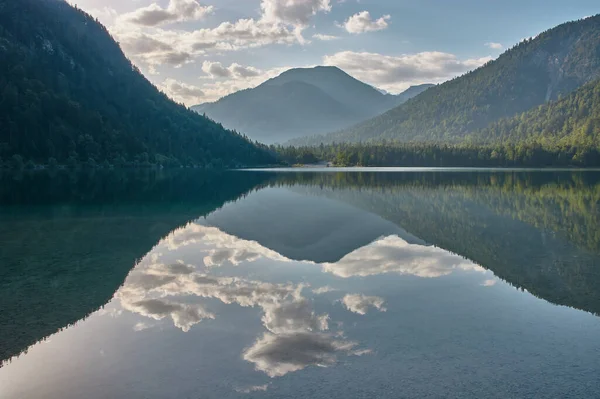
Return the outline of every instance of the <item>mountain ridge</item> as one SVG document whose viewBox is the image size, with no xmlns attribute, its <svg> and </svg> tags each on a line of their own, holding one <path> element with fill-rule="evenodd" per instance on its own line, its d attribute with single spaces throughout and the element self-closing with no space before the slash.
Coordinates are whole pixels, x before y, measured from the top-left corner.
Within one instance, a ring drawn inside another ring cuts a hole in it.
<svg viewBox="0 0 600 399">
<path fill-rule="evenodd" d="M 0 59 L 0 126 L 8 127 L 0 130 L 0 168 L 6 158 L 15 167 L 22 167 L 24 161 L 45 164 L 59 163 L 73 165 L 145 165 L 221 167 L 275 163 L 275 159 L 266 149 L 171 100 L 148 81 L 126 57 L 106 28 L 90 15 L 63 1 L 55 0 L 0 1 Z"/>
<path fill-rule="evenodd" d="M 397 95 L 384 94 L 372 86 L 358 80 L 337 67 L 329 66 L 318 66 L 310 68 L 294 68 L 264 82 L 254 88 L 242 90 L 228 95 L 214 102 L 191 107 L 194 110 L 222 123 L 227 127 L 244 133 L 253 139 L 269 143 L 280 142 L 318 132 L 324 132 L 345 127 L 378 114 L 431 87 L 427 84 L 411 87 L 408 92 Z M 293 92 L 289 90 L 291 86 L 285 86 L 291 82 L 300 82 L 314 86 L 314 91 Z"/>
<path fill-rule="evenodd" d="M 296 141 L 293 144 L 317 145 L 321 143 L 380 141 L 384 139 L 407 142 L 456 142 L 502 118 L 511 117 L 568 94 L 584 84 L 600 77 L 600 14 L 586 19 L 564 23 L 541 33 L 533 39 L 524 40 L 505 52 L 496 59 L 475 70 L 437 86 L 410 100 L 374 118 L 345 129 Z"/>
</svg>

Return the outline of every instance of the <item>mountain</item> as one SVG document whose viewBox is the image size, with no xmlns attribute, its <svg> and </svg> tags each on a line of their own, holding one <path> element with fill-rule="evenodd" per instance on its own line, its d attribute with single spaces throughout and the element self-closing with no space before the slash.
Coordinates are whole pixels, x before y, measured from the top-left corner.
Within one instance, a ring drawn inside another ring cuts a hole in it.
<svg viewBox="0 0 600 399">
<path fill-rule="evenodd" d="M 473 139 L 480 142 L 501 142 L 505 143 L 528 142 L 538 144 L 545 147 L 562 147 L 595 148 L 600 150 L 600 78 L 583 86 L 560 100 L 548 103 L 511 118 L 505 118 L 492 123 L 486 128 L 473 134 Z"/>
<path fill-rule="evenodd" d="M 100 162 L 114 164 L 183 164 L 205 166 L 255 165 L 273 163 L 273 157 L 266 150 L 255 145 L 246 138 L 225 129 L 220 125 L 172 101 L 154 87 L 124 55 L 119 46 L 103 26 L 88 14 L 71 6 L 62 0 L 0 0 L 0 127 L 0 158 L 22 165 L 24 159 L 39 163 L 86 163 L 92 166 Z"/>
<path fill-rule="evenodd" d="M 413 87 L 397 96 L 386 94 L 352 77 L 338 68 L 320 66 L 313 68 L 300 68 L 288 70 L 280 75 L 265 82 L 255 88 L 243 90 L 227 96 L 215 102 L 196 106 L 192 109 L 222 123 L 227 127 L 244 133 L 253 139 L 268 143 L 283 142 L 293 138 L 323 133 L 346 127 L 379 114 L 417 95 L 433 85 L 422 85 Z"/>
<path fill-rule="evenodd" d="M 532 39 L 524 40 L 498 58 L 471 72 L 428 90 L 421 95 L 379 116 L 346 129 L 318 137 L 313 137 L 296 144 L 313 144 L 337 142 L 380 141 L 384 139 L 402 141 L 457 142 L 473 132 L 486 128 L 490 123 L 506 117 L 510 117 L 566 95 L 586 83 L 600 77 L 600 15 L 566 23 L 544 32 Z"/>
</svg>

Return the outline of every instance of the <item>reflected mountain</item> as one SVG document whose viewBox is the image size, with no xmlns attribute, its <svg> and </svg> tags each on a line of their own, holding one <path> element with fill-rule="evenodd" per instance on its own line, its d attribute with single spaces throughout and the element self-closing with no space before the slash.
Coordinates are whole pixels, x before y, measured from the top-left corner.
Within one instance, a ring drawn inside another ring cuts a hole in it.
<svg viewBox="0 0 600 399">
<path fill-rule="evenodd" d="M 16 176 L 11 174 L 0 175 L 0 273 L 0 359 L 6 360 L 26 349 L 30 345 L 85 317 L 109 301 L 136 262 L 163 237 L 176 228 L 201 215 L 208 214 L 229 201 L 235 200 L 265 180 L 262 175 L 245 176 L 224 173 L 164 172 L 146 172 L 62 173 L 34 173 Z"/>
<path fill-rule="evenodd" d="M 406 388 L 415 397 L 434 395 L 522 397 L 534 392 L 553 398 L 569 391 L 586 398 L 598 393 L 589 376 L 597 367 L 599 319 L 593 315 L 548 303 L 561 304 L 599 314 L 597 234 L 600 182 L 594 173 L 374 173 L 300 173 L 242 172 L 218 174 L 182 173 L 118 177 L 55 177 L 55 185 L 38 176 L 40 184 L 12 182 L 26 191 L 39 186 L 49 202 L 42 201 L 32 192 L 3 193 L 1 238 L 10 245 L 2 249 L 3 283 L 2 336 L 18 333 L 3 349 L 9 355 L 85 317 L 7 364 L 0 372 L 0 385 L 5 384 L 7 397 L 125 397 L 135 388 L 149 397 L 237 397 L 244 395 L 267 397 L 311 397 L 317 388 L 322 397 L 349 397 L 364 388 L 364 397 L 383 397 Z M 432 388 L 427 377 L 436 373 L 441 383 Z M 41 382 L 28 387 L 33 374 Z M 35 243 L 31 258 L 22 258 Z M 32 198 L 27 206 L 18 205 L 26 198 Z M 547 384 L 552 377 L 561 383 Z"/>
<path fill-rule="evenodd" d="M 446 173 L 338 173 L 324 173 L 280 174 L 273 178 L 272 187 L 287 186 L 296 193 L 316 197 L 325 197 L 378 215 L 431 244 L 462 256 L 490 270 L 506 281 L 552 303 L 568 306 L 600 314 L 600 243 L 600 172 L 544 172 Z"/>
<path fill-rule="evenodd" d="M 317 313 L 313 305 L 315 296 L 335 290 L 340 302 L 347 311 L 363 316 L 372 311 L 383 312 L 387 310 L 384 298 L 355 292 L 342 292 L 338 289 L 312 288 L 321 275 L 326 274 L 343 279 L 391 274 L 431 278 L 446 276 L 456 271 L 485 273 L 485 269 L 456 255 L 435 247 L 409 243 L 396 235 L 389 235 L 354 250 L 335 262 L 296 261 L 253 241 L 234 236 L 215 227 L 201 224 L 203 219 L 175 230 L 156 245 L 129 274 L 123 286 L 117 292 L 118 308 L 155 321 L 169 320 L 177 328 L 187 333 L 198 324 L 221 316 L 209 305 L 211 300 L 227 305 L 260 309 L 263 330 L 252 345 L 243 350 L 242 358 L 270 377 L 278 377 L 313 366 L 327 367 L 336 364 L 341 357 L 363 355 L 371 351 L 367 348 L 360 348 L 359 342 L 346 338 L 339 324 L 327 313 Z M 208 216 L 206 220 L 218 220 L 221 212 L 229 216 L 239 214 L 227 208 L 243 207 L 250 214 L 254 213 L 249 204 L 268 209 L 281 198 L 279 190 L 265 189 L 266 195 L 252 193 L 243 201 L 231 204 Z M 309 271 L 302 282 L 281 282 L 281 270 L 298 270 L 304 267 Z M 278 278 L 276 283 L 257 277 L 252 269 L 254 264 L 271 278 Z M 330 204 L 330 200 L 315 198 L 313 205 Z M 279 219 L 286 226 L 297 227 L 283 219 Z M 273 264 L 275 269 L 268 271 L 269 264 Z M 368 214 L 357 219 L 368 220 Z"/>
<path fill-rule="evenodd" d="M 219 228 L 219 230 L 250 241 L 257 241 L 262 245 L 288 258 L 295 260 L 308 260 L 319 263 L 326 262 L 336 262 L 351 252 L 370 243 L 383 236 L 395 235 L 410 243 L 426 244 L 425 242 L 407 232 L 397 225 L 373 213 L 362 211 L 353 206 L 320 197 L 303 195 L 286 189 L 270 189 L 256 192 L 244 199 L 244 201 L 226 206 L 218 212 L 210 215 L 201 223 Z"/>
</svg>

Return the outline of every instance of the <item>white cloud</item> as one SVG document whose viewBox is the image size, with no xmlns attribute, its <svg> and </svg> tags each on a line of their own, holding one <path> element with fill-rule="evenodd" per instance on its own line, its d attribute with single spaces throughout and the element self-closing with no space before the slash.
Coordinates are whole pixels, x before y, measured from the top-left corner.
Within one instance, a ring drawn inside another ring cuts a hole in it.
<svg viewBox="0 0 600 399">
<path fill-rule="evenodd" d="M 496 279 L 487 279 L 489 280 L 485 280 L 481 285 L 482 286 L 488 287 L 496 285 L 497 281 Z"/>
<path fill-rule="evenodd" d="M 175 302 L 171 302 L 161 299 L 146 299 L 132 303 L 123 302 L 125 309 L 156 320 L 161 320 L 166 317 L 170 316 L 175 326 L 186 332 L 194 325 L 205 319 L 214 319 L 215 315 L 207 311 L 200 305 L 194 305 L 182 304 Z"/>
<path fill-rule="evenodd" d="M 398 92 L 407 88 L 411 85 L 425 83 L 439 83 L 474 69 L 491 60 L 491 57 L 461 60 L 453 54 L 441 52 L 425 52 L 395 56 L 385 55 L 377 53 L 345 51 L 323 57 L 323 64 L 337 66 L 359 79 L 391 92 Z"/>
<path fill-rule="evenodd" d="M 275 44 L 302 44 L 307 43 L 302 34 L 311 18 L 319 12 L 327 12 L 332 8 L 328 0 L 262 0 L 260 18 L 242 18 L 235 21 L 225 21 L 213 28 L 205 28 L 189 30 L 159 28 L 167 23 L 200 19 L 213 11 L 212 6 L 203 6 L 195 0 L 171 0 L 166 9 L 155 3 L 123 15 L 117 19 L 115 24 L 110 27 L 111 33 L 118 39 L 127 55 L 138 61 L 151 66 L 166 64 L 177 66 L 193 61 L 198 57 L 212 51 L 235 51 Z M 244 73 L 251 74 L 252 70 L 239 72 Z"/>
<path fill-rule="evenodd" d="M 355 342 L 338 339 L 333 335 L 324 333 L 317 333 L 303 332 L 305 333 L 283 334 L 276 335 L 267 332 L 243 353 L 243 359 L 255 364 L 256 369 L 265 373 L 271 377 L 279 377 L 291 372 L 299 371 L 309 366 L 317 366 L 326 367 L 335 364 L 338 353 L 352 355 L 352 349 L 357 345 Z"/>
<path fill-rule="evenodd" d="M 235 391 L 239 393 L 244 393 L 246 394 L 259 391 L 265 391 L 269 388 L 269 384 L 265 384 L 263 385 L 259 385 L 251 386 L 244 388 L 236 388 Z"/>
<path fill-rule="evenodd" d="M 500 43 L 494 42 L 488 42 L 484 44 L 489 48 L 494 49 L 502 49 L 503 47 L 504 46 Z"/>
<path fill-rule="evenodd" d="M 389 273 L 407 274 L 427 278 L 434 278 L 450 274 L 455 270 L 470 270 L 484 272 L 483 268 L 457 255 L 436 247 L 411 244 L 397 236 L 388 236 L 356 250 L 345 256 L 339 262 L 322 264 L 323 270 L 343 278 L 359 276 L 363 277 Z"/>
<path fill-rule="evenodd" d="M 362 11 L 348 18 L 344 23 L 344 27 L 349 33 L 358 34 L 368 32 L 384 30 L 389 26 L 387 21 L 391 19 L 391 15 L 385 15 L 380 18 L 374 21 L 368 11 Z"/>
<path fill-rule="evenodd" d="M 263 72 L 256 68 L 248 66 L 243 66 L 237 63 L 233 63 L 228 67 L 224 66 L 219 62 L 204 61 L 202 68 L 203 72 L 210 76 L 214 78 L 245 78 L 254 77 L 259 75 Z"/>
<path fill-rule="evenodd" d="M 349 311 L 362 315 L 365 315 L 370 307 L 372 307 L 382 312 L 386 312 L 386 308 L 383 306 L 385 302 L 383 298 L 375 296 L 367 296 L 360 294 L 348 294 L 343 297 L 342 302 Z"/>
<path fill-rule="evenodd" d="M 88 13 L 98 19 L 102 23 L 106 25 L 112 24 L 118 16 L 117 11 L 111 7 L 105 6 L 100 8 L 93 8 L 88 10 Z"/>
<path fill-rule="evenodd" d="M 205 96 L 204 91 L 199 87 L 191 85 L 169 78 L 164 81 L 163 83 L 158 86 L 163 92 L 171 98 L 180 103 L 189 104 L 197 104 L 202 102 Z"/>
<path fill-rule="evenodd" d="M 337 291 L 338 290 L 334 288 L 329 286 L 322 286 L 324 287 L 317 288 L 312 290 L 313 293 L 317 295 L 319 295 L 331 292 Z"/>
<path fill-rule="evenodd" d="M 165 9 L 155 2 L 146 7 L 140 8 L 130 13 L 121 15 L 122 20 L 135 24 L 145 26 L 156 26 L 168 23 L 199 20 L 214 11 L 214 7 L 201 5 L 197 0 L 170 0 L 168 5 Z"/>
<path fill-rule="evenodd" d="M 326 41 L 330 41 L 339 39 L 339 37 L 337 36 L 321 34 L 315 34 L 312 36 L 315 40 Z"/>
<path fill-rule="evenodd" d="M 264 20 L 278 23 L 282 23 L 299 27 L 305 27 L 313 16 L 320 12 L 329 12 L 331 8 L 330 0 L 262 0 L 261 5 Z"/>
</svg>

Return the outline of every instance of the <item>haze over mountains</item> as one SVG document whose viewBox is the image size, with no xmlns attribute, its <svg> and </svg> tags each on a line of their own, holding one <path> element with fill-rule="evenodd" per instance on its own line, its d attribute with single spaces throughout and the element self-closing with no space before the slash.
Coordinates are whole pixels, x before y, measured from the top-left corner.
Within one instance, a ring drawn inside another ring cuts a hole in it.
<svg viewBox="0 0 600 399">
<path fill-rule="evenodd" d="M 195 111 L 205 114 L 212 119 L 221 123 L 227 128 L 234 129 L 247 135 L 251 138 L 268 144 L 281 143 L 294 138 L 323 133 L 344 128 L 382 113 L 421 93 L 433 85 L 427 84 L 412 87 L 398 95 L 385 94 L 374 88 L 352 77 L 337 67 L 318 66 L 314 68 L 298 68 L 289 70 L 274 78 L 268 80 L 255 88 L 243 90 L 227 96 L 213 103 L 207 103 L 192 107 Z"/>
<path fill-rule="evenodd" d="M 532 39 L 524 40 L 495 60 L 476 70 L 430 89 L 413 99 L 392 109 L 381 115 L 348 128 L 325 135 L 292 141 L 297 145 L 315 145 L 337 142 L 378 142 L 385 139 L 401 142 L 434 142 L 457 143 L 487 127 L 493 122 L 530 110 L 549 101 L 554 101 L 572 92 L 588 82 L 600 78 L 600 14 L 582 20 L 566 23 L 544 32 Z"/>
</svg>

